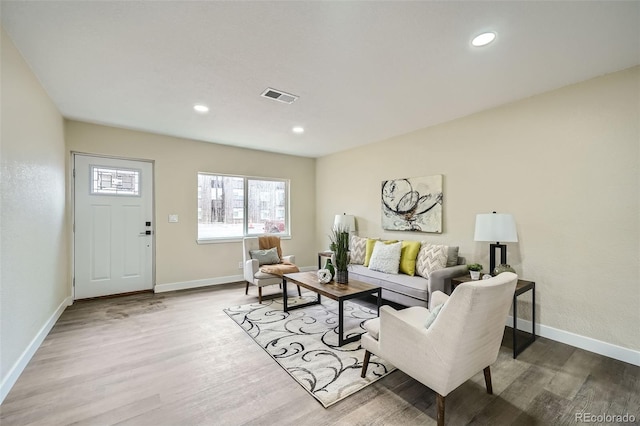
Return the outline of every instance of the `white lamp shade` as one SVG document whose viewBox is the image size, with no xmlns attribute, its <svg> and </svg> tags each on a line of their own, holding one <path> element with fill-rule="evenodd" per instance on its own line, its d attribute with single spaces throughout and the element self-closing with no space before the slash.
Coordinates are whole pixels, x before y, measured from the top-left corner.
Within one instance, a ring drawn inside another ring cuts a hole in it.
<svg viewBox="0 0 640 426">
<path fill-rule="evenodd" d="M 516 227 L 514 217 L 510 214 L 489 213 L 491 214 L 477 214 L 476 219 L 474 240 L 477 241 L 514 242 L 518 242 Z"/>
<path fill-rule="evenodd" d="M 334 228 L 348 228 L 351 233 L 355 233 L 355 216 L 351 215 L 341 214 L 343 215 L 335 215 L 334 224 Z"/>
</svg>

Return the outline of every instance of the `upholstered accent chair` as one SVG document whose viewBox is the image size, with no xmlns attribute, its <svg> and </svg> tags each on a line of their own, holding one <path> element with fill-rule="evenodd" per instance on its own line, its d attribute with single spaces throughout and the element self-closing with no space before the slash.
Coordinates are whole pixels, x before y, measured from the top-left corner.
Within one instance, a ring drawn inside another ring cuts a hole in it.
<svg viewBox="0 0 640 426">
<path fill-rule="evenodd" d="M 246 284 L 245 294 L 248 294 L 249 285 L 252 284 L 258 287 L 258 291 L 259 303 L 262 303 L 262 287 L 272 285 L 282 285 L 282 274 L 300 271 L 295 264 L 295 255 L 283 256 L 280 244 L 280 238 L 276 236 L 261 236 L 259 237 L 248 237 L 243 239 L 243 273 Z M 277 255 L 277 259 L 272 262 L 267 261 L 266 264 L 260 265 L 261 261 L 255 252 L 276 248 Z M 300 287 L 297 294 L 301 295 Z"/>
<path fill-rule="evenodd" d="M 411 307 L 400 311 L 387 306 L 380 307 L 380 317 L 365 323 L 366 332 L 361 339 L 361 345 L 366 350 L 361 375 L 365 377 L 371 353 L 388 361 L 401 370 L 437 393 L 437 423 L 444 426 L 445 396 L 483 369 L 488 394 L 492 393 L 490 365 L 496 361 L 504 332 L 505 323 L 512 300 L 518 276 L 514 273 L 504 272 L 493 278 L 460 284 L 450 296 L 438 291 L 433 293 L 429 310 L 423 307 Z"/>
</svg>

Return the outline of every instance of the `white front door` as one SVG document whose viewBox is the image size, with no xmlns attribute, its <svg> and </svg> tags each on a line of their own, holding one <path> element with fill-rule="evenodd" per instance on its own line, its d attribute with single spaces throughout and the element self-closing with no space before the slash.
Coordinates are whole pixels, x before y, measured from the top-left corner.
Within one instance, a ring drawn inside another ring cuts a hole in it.
<svg viewBox="0 0 640 426">
<path fill-rule="evenodd" d="M 152 221 L 153 211 L 153 168 L 150 162 L 126 160 L 74 154 L 74 194 L 75 198 L 74 215 L 75 222 L 74 245 L 74 255 L 75 299 L 79 299 L 153 289 L 153 250 L 155 225 Z"/>
</svg>

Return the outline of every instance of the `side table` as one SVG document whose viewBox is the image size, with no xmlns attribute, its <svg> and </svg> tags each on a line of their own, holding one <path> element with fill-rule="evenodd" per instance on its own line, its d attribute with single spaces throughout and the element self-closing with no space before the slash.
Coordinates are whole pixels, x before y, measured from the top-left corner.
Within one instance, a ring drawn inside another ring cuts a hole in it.
<svg viewBox="0 0 640 426">
<path fill-rule="evenodd" d="M 535 331 L 535 282 L 526 280 L 518 279 L 515 290 L 512 303 L 513 309 L 513 358 L 515 359 L 519 353 L 520 353 L 534 342 L 536 338 Z M 531 333 L 523 332 L 522 333 L 527 334 L 528 338 L 518 346 L 517 339 L 518 330 L 517 327 L 517 297 L 525 293 L 531 289 L 532 313 L 532 328 Z M 452 293 L 458 285 L 472 281 L 470 274 L 465 274 L 467 275 L 451 278 Z"/>
<path fill-rule="evenodd" d="M 322 269 L 323 267 L 322 262 L 322 258 L 325 257 L 330 258 L 333 254 L 333 252 L 331 251 L 321 251 L 323 252 L 318 252 L 318 269 Z"/>
</svg>

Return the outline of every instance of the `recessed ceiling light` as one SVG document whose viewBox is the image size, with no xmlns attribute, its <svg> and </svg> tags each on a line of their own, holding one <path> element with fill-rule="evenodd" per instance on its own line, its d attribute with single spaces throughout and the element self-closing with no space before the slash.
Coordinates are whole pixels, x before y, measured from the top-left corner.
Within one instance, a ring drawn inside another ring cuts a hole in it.
<svg viewBox="0 0 640 426">
<path fill-rule="evenodd" d="M 492 32 L 485 32 L 473 38 L 472 42 L 471 42 L 473 46 L 477 47 L 481 47 L 486 45 L 492 42 L 496 37 L 496 33 Z"/>
<path fill-rule="evenodd" d="M 193 108 L 196 112 L 202 113 L 206 113 L 210 110 L 209 109 L 206 105 L 200 104 L 196 104 Z"/>
<path fill-rule="evenodd" d="M 296 126 L 292 128 L 292 131 L 297 134 L 301 134 L 304 133 L 304 128 L 300 126 Z"/>
</svg>

